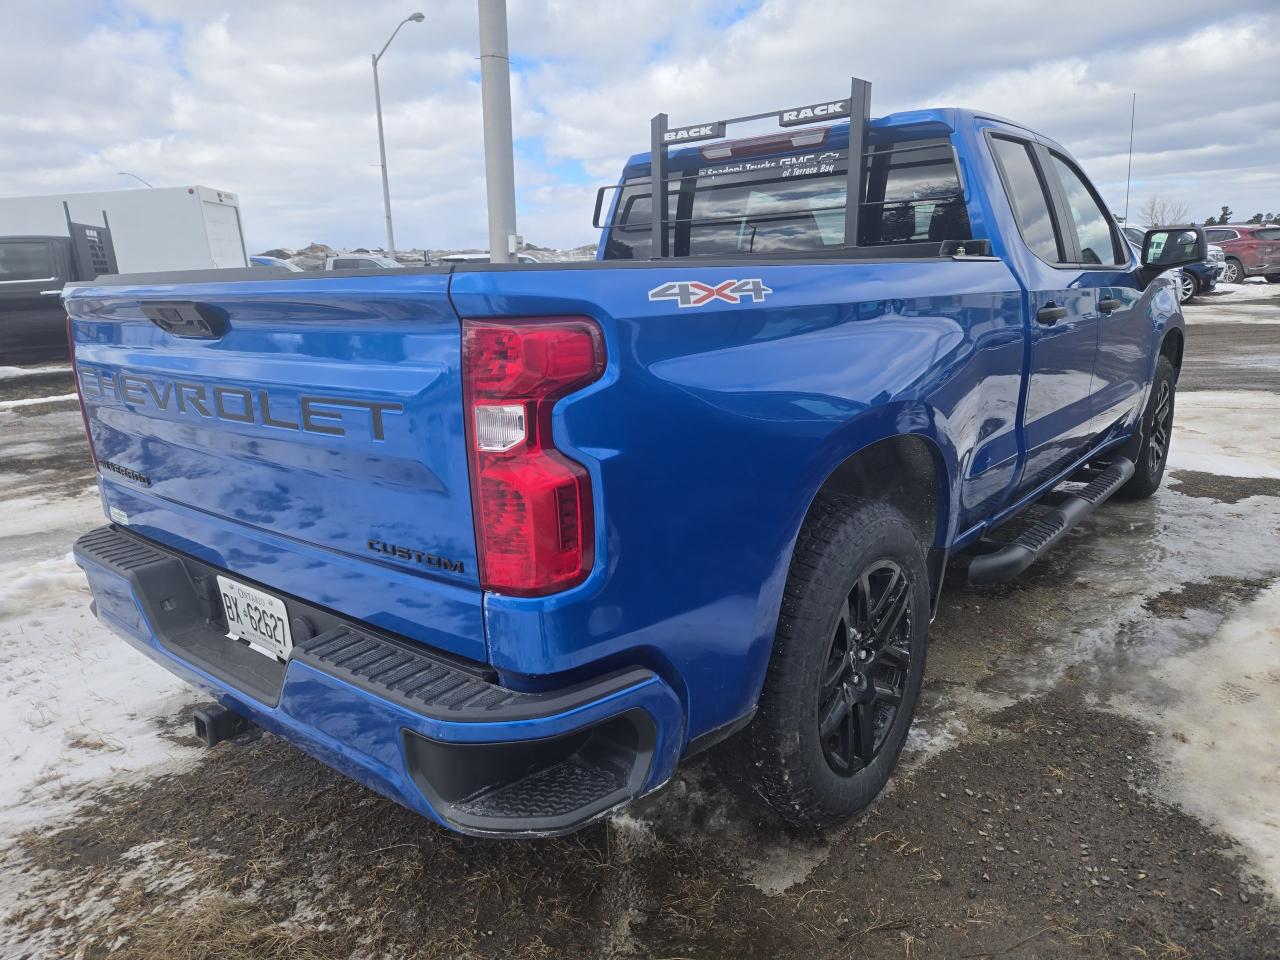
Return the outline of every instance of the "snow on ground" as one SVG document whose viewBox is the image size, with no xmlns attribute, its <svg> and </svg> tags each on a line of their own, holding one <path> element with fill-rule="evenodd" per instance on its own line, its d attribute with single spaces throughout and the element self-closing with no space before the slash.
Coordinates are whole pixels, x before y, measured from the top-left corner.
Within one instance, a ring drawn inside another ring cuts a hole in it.
<svg viewBox="0 0 1280 960">
<path fill-rule="evenodd" d="M 1128 711 L 1145 723 L 1162 729 L 1162 752 L 1171 764 L 1165 787 L 1189 812 L 1237 839 L 1250 854 L 1250 862 L 1280 898 L 1280 749 L 1276 726 L 1280 711 L 1280 586 L 1278 582 L 1224 623 L 1210 642 L 1197 650 L 1164 660 L 1152 666 L 1152 679 L 1163 685 L 1159 703 L 1134 701 Z"/>
<path fill-rule="evenodd" d="M 1257 309 L 1260 301 L 1275 300 L 1280 303 L 1280 284 L 1272 284 L 1259 277 L 1239 284 L 1219 283 L 1213 293 L 1204 294 L 1194 299 L 1183 308 L 1188 323 L 1196 325 L 1220 323 L 1280 324 L 1280 319 L 1271 312 L 1262 312 Z"/>
<path fill-rule="evenodd" d="M 72 393 L 60 395 L 41 397 L 30 397 L 0 401 L 0 410 L 9 410 L 17 408 L 42 404 L 77 400 L 77 394 Z"/>
<path fill-rule="evenodd" d="M 16 366 L 0 366 L 0 379 L 12 379 L 51 374 L 71 372 L 71 366 L 66 364 L 60 365 L 51 365 L 26 367 Z"/>
<path fill-rule="evenodd" d="M 1280 395 L 1255 391 L 1198 391 L 1177 394 L 1174 431 L 1169 454 L 1169 470 L 1192 470 L 1238 477 L 1280 478 Z"/>
<path fill-rule="evenodd" d="M 156 719 L 172 716 L 193 699 L 192 690 L 103 627 L 91 613 L 88 586 L 68 551 L 76 533 L 102 522 L 95 489 L 72 499 L 50 500 L 32 496 L 5 502 L 0 535 L 0 702 L 5 703 L 5 722 L 0 727 L 0 761 L 7 775 L 0 779 L 0 846 L 6 845 L 17 832 L 70 811 L 88 786 L 109 777 L 156 771 L 169 762 L 198 755 L 164 737 Z M 50 540 L 62 553 L 34 560 L 30 550 L 10 549 L 40 529 L 59 531 Z"/>
</svg>

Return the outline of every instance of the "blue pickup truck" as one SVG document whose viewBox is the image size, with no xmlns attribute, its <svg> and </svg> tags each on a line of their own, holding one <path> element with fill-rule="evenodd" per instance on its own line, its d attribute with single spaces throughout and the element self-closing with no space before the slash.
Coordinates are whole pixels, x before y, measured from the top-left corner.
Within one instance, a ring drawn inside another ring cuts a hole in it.
<svg viewBox="0 0 1280 960">
<path fill-rule="evenodd" d="M 1013 578 L 1109 496 L 1149 497 L 1162 481 L 1185 336 L 1177 295 L 1165 271 L 1204 258 L 1204 233 L 1194 225 L 1149 232 L 1141 258 L 1131 252 L 1098 194 L 1063 147 L 1009 120 L 953 108 L 869 117 L 867 84 L 855 80 L 846 99 L 678 128 L 655 116 L 649 144 L 597 198 L 598 261 L 284 274 L 257 269 L 97 278 L 65 295 L 81 402 L 108 523 L 75 544 L 100 619 L 134 646 L 215 699 L 196 713 L 197 730 L 211 744 L 260 726 L 398 802 L 461 832 L 494 836 L 568 833 L 665 784 L 681 759 L 713 746 L 728 781 L 796 825 L 832 825 L 870 803 L 889 779 L 907 735 L 924 673 L 928 630 L 948 561 L 964 565 L 975 584 Z M 732 140 L 726 127 L 746 120 L 771 131 Z"/>
</svg>

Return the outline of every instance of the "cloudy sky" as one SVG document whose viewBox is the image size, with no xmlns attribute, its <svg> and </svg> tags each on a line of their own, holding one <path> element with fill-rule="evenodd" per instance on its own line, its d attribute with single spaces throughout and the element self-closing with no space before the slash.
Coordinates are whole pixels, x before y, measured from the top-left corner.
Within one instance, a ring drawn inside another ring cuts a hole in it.
<svg viewBox="0 0 1280 960">
<path fill-rule="evenodd" d="M 1017 119 L 1062 141 L 1081 161 L 1118 214 L 1123 210 L 1131 93 L 1138 93 L 1131 211 L 1153 194 L 1186 203 L 1197 220 L 1229 204 L 1239 219 L 1280 209 L 1280 4 L 1273 0 L 1127 2 L 970 0 L 756 0 L 509 0 L 520 231 L 530 242 L 563 247 L 596 240 L 590 221 L 594 187 L 614 180 L 625 157 L 646 147 L 649 116 L 663 109 L 679 124 L 839 97 L 852 73 L 874 81 L 873 114 L 933 105 L 971 106 Z M 370 59 L 400 19 L 421 8 L 427 22 L 405 25 L 381 67 L 393 209 L 399 247 L 486 246 L 476 11 L 473 0 L 312 0 L 308 2 L 180 0 L 0 0 L 0 196 L 129 187 L 116 171 L 129 170 L 160 186 L 202 184 L 239 193 L 248 242 L 254 250 L 320 241 L 336 246 L 379 245 L 383 237 Z"/>
</svg>

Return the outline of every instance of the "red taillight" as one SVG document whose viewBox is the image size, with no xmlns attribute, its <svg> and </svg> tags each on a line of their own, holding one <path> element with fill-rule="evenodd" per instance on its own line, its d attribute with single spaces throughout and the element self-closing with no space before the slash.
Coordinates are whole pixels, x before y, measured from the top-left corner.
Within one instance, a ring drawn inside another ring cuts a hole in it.
<svg viewBox="0 0 1280 960">
<path fill-rule="evenodd" d="M 463 367 L 473 507 L 482 586 L 487 590 L 521 596 L 541 595 L 574 586 L 585 578 L 593 563 L 594 528 L 590 481 L 586 468 L 556 450 L 552 433 L 552 412 L 556 399 L 599 378 L 604 368 L 603 342 L 598 326 L 587 318 L 554 318 L 522 320 L 463 320 Z"/>
<path fill-rule="evenodd" d="M 84 428 L 92 460 L 96 469 L 98 465 L 93 441 L 89 425 L 75 359 L 75 348 L 72 317 L 68 315 L 66 328 L 69 360 L 74 381 Z"/>
</svg>

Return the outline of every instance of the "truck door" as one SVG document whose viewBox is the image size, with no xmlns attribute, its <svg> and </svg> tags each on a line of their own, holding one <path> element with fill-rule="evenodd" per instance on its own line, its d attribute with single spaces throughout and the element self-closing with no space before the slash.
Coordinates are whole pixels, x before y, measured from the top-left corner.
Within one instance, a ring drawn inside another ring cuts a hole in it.
<svg viewBox="0 0 1280 960">
<path fill-rule="evenodd" d="M 1096 191 L 1076 165 L 1067 157 L 1051 148 L 1042 150 L 1044 168 L 1058 208 L 1059 221 L 1064 225 L 1064 240 L 1072 259 L 1071 284 L 1093 292 L 1099 327 L 1097 354 L 1093 372 L 1091 433 L 1100 440 L 1126 432 L 1141 407 L 1151 363 L 1150 351 L 1151 325 L 1146 310 L 1141 308 L 1142 293 L 1137 283 L 1137 261 Z"/>
<path fill-rule="evenodd" d="M 53 241 L 48 238 L 16 237 L 0 239 L 0 366 L 46 362 L 64 359 L 67 353 L 65 312 L 59 295 L 65 282 L 65 272 L 58 270 Z"/>
<path fill-rule="evenodd" d="M 1083 453 L 1091 439 L 1093 371 L 1097 349 L 1099 323 L 1095 289 L 1081 282 L 1079 267 L 1071 264 L 1075 252 L 1063 227 L 1045 167 L 1045 150 L 1038 144 L 1014 135 L 991 133 L 989 140 L 1023 244 L 1007 237 L 1008 253 L 1025 283 L 1029 318 L 1029 361 L 1025 386 L 1022 420 L 1025 453 L 1024 466 L 1014 492 L 1025 492 L 1049 480 Z"/>
</svg>

